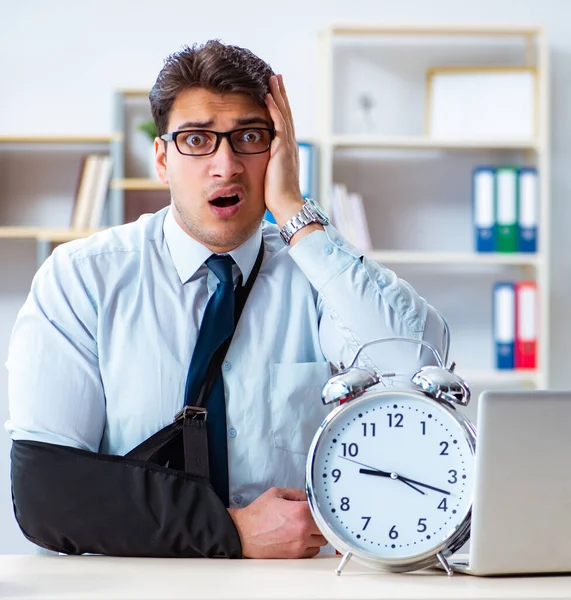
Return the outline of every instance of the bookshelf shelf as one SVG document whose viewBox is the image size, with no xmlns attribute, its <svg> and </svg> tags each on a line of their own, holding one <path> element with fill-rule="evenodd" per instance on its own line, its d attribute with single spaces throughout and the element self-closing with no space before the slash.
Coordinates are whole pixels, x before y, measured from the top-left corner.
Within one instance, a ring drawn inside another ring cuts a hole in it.
<svg viewBox="0 0 571 600">
<path fill-rule="evenodd" d="M 329 142 L 332 147 L 338 149 L 352 148 L 389 149 L 467 150 L 480 150 L 485 149 L 538 151 L 539 145 L 537 141 L 497 140 L 442 140 L 432 139 L 425 136 L 382 136 L 360 135 L 337 135 L 330 138 Z"/>
<path fill-rule="evenodd" d="M 0 239 L 33 239 L 41 241 L 58 242 L 65 242 L 89 236 L 90 235 L 99 231 L 94 229 L 84 230 L 60 229 L 52 229 L 37 227 L 0 227 Z"/>
<path fill-rule="evenodd" d="M 534 254 L 512 253 L 475 253 L 471 252 L 465 253 L 439 252 L 418 252 L 373 250 L 366 253 L 367 257 L 380 263 L 409 264 L 432 264 L 436 265 L 440 264 L 477 265 L 509 265 L 527 267 L 537 267 L 538 263 L 538 257 Z"/>
<path fill-rule="evenodd" d="M 122 133 L 113 133 L 115 134 L 103 135 L 43 135 L 39 136 L 33 135 L 0 135 L 0 144 L 107 144 L 122 139 Z"/>
<path fill-rule="evenodd" d="M 507 37 L 511 36 L 524 37 L 535 37 L 543 32 L 542 27 L 512 27 L 508 26 L 494 27 L 446 26 L 428 27 L 424 25 L 393 25 L 377 26 L 365 24 L 347 25 L 331 25 L 330 31 L 333 36 L 356 36 L 403 35 L 434 36 L 447 36 L 451 35 L 466 36 L 494 36 Z"/>
<path fill-rule="evenodd" d="M 164 190 L 168 190 L 168 186 L 159 181 L 148 178 L 126 178 L 122 179 L 116 179 L 111 181 L 111 189 L 119 189 L 127 191 L 143 191 Z"/>
<path fill-rule="evenodd" d="M 469 384 L 478 385 L 502 385 L 509 386 L 518 384 L 536 387 L 542 381 L 544 374 L 538 371 L 532 370 L 512 370 L 514 371 L 507 370 L 503 371 L 494 369 L 471 370 L 467 370 L 463 370 L 459 373 L 464 380 Z"/>
</svg>

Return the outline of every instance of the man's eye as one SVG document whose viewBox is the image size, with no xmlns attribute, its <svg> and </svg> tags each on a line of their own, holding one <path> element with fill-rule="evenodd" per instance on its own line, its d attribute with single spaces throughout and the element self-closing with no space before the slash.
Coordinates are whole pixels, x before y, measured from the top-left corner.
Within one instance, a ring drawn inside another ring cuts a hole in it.
<svg viewBox="0 0 571 600">
<path fill-rule="evenodd" d="M 260 131 L 256 130 L 252 130 L 245 132 L 242 137 L 243 141 L 247 142 L 248 143 L 255 143 L 260 141 L 262 137 L 262 133 Z"/>
<path fill-rule="evenodd" d="M 208 144 L 208 137 L 202 134 L 193 133 L 185 137 L 185 143 L 191 147 L 198 147 Z"/>
</svg>

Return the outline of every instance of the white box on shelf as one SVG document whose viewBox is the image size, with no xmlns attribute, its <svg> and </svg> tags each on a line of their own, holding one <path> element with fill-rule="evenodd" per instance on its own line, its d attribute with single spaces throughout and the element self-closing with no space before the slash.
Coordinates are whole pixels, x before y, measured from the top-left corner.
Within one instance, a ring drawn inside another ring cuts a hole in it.
<svg viewBox="0 0 571 600">
<path fill-rule="evenodd" d="M 537 76 L 534 67 L 437 67 L 429 70 L 427 76 L 426 128 L 428 137 L 432 139 L 457 140 L 461 139 L 478 140 L 507 140 L 520 142 L 534 140 L 536 136 L 537 106 Z"/>
</svg>

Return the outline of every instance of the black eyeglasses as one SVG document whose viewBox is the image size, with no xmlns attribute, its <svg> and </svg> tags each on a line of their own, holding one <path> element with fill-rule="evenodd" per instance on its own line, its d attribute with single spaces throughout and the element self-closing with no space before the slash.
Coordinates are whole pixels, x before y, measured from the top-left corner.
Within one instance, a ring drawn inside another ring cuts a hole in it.
<svg viewBox="0 0 571 600">
<path fill-rule="evenodd" d="M 241 128 L 226 132 L 219 132 L 208 130 L 181 130 L 165 134 L 159 137 L 165 141 L 174 141 L 177 149 L 182 155 L 203 156 L 214 154 L 217 150 L 223 138 L 226 138 L 232 150 L 237 154 L 260 154 L 268 151 L 275 134 L 275 129 L 253 127 L 255 128 Z"/>
</svg>

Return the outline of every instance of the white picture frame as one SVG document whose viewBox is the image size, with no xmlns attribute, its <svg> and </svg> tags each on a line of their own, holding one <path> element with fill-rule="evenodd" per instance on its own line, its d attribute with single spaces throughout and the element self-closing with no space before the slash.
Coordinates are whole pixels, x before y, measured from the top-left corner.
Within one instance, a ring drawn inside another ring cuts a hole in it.
<svg viewBox="0 0 571 600">
<path fill-rule="evenodd" d="M 434 67 L 427 74 L 426 133 L 429 138 L 436 140 L 480 140 L 533 143 L 537 133 L 537 102 L 538 94 L 536 69 L 532 67 Z"/>
</svg>

